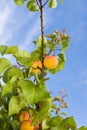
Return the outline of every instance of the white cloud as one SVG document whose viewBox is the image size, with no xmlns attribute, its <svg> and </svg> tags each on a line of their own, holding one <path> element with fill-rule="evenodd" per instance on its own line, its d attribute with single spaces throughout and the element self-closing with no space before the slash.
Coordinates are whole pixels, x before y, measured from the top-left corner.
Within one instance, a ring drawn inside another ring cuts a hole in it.
<svg viewBox="0 0 87 130">
<path fill-rule="evenodd" d="M 41 35 L 40 19 L 38 14 L 38 17 L 35 17 L 35 14 L 33 15 L 32 20 L 31 22 L 33 23 L 30 25 L 29 30 L 27 32 L 25 39 L 23 42 L 24 45 L 20 45 L 21 46 L 21 48 L 24 48 L 25 47 L 26 48 L 27 46 L 29 46 L 29 49 L 28 50 L 32 50 L 32 44 L 31 43 L 32 43 L 32 41 L 33 41 L 37 39 L 34 39 L 36 37 L 38 38 L 39 35 Z M 46 11 L 44 15 L 44 19 L 45 21 L 44 21 L 44 25 L 46 29 L 48 27 L 48 23 L 49 23 L 49 16 L 50 16 L 50 13 L 48 13 L 48 17 L 46 17 Z M 32 21 L 34 21 L 34 23 Z M 31 44 L 31 45 L 30 44 Z M 30 45 L 30 46 L 29 46 Z"/>
<path fill-rule="evenodd" d="M 4 1 L 0 1 L 0 39 L 1 45 L 3 42 L 3 44 L 9 40 L 11 38 L 11 34 L 9 34 L 10 30 L 9 31 L 8 25 L 11 21 L 12 15 L 14 12 L 15 7 L 11 4 L 13 3 L 8 2 L 10 3 L 6 5 L 6 2 Z"/>
<path fill-rule="evenodd" d="M 18 9 L 14 2 L 9 0 L 8 1 L 9 4 L 7 4 L 7 1 L 3 1 L 1 0 L 0 3 L 0 17 L 1 15 L 0 20 L 0 44 L 5 44 L 10 43 L 8 42 L 12 40 L 13 42 L 14 36 L 18 31 L 20 31 L 21 28 L 27 23 L 29 19 L 32 19 L 33 15 L 29 14 L 25 14 L 25 13 L 21 11 L 24 11 L 19 9 L 21 9 L 20 6 L 18 11 Z M 24 15 L 19 15 L 22 14 Z"/>
<path fill-rule="evenodd" d="M 40 31 L 39 23 L 39 19 L 37 19 L 33 25 L 32 24 L 31 28 L 29 28 L 28 32 L 25 38 L 24 44 L 28 44 L 27 45 L 31 43 L 34 37 L 37 36 Z"/>
<path fill-rule="evenodd" d="M 0 44 L 5 44 L 12 45 L 9 43 L 15 44 L 15 40 L 17 44 L 18 41 L 18 45 L 22 50 L 22 48 L 25 49 L 30 45 L 30 49 L 32 48 L 32 44 L 31 44 L 35 37 L 39 35 L 40 33 L 40 25 L 39 12 L 36 16 L 36 13 L 31 13 L 26 10 L 28 9 L 23 9 L 26 7 L 17 7 L 14 3 L 13 1 L 8 0 L 9 4 L 7 4 L 7 1 L 5 1 L 1 0 L 0 7 L 0 17 L 1 15 L 0 20 Z M 46 10 L 44 14 L 45 27 L 47 27 L 49 20 L 50 13 L 47 14 Z M 45 16 L 49 15 L 48 16 L 48 17 Z"/>
</svg>

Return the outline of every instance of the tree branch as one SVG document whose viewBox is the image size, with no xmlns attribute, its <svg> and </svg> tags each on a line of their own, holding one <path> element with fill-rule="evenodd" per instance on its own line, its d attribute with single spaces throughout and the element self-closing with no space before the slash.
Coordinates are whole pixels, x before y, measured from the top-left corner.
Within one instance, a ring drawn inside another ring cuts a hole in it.
<svg viewBox="0 0 87 130">
<path fill-rule="evenodd" d="M 40 16 L 41 28 L 41 32 L 42 44 L 41 56 L 42 58 L 42 78 L 44 78 L 44 64 L 43 66 L 44 58 L 44 30 L 43 17 L 43 7 L 42 0 L 39 0 L 40 4 Z"/>
<path fill-rule="evenodd" d="M 47 4 L 49 0 L 47 0 L 43 5 L 43 7 Z"/>
<path fill-rule="evenodd" d="M 39 2 L 40 1 L 36 0 L 36 2 L 39 8 L 40 8 Z"/>
</svg>

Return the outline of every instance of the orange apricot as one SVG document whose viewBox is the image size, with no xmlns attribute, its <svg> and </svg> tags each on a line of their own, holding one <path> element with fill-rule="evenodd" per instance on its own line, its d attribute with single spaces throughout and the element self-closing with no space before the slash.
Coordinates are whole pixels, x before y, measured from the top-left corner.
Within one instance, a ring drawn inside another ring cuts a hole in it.
<svg viewBox="0 0 87 130">
<path fill-rule="evenodd" d="M 57 67 L 58 63 L 58 58 L 57 60 L 56 56 L 47 55 L 44 59 L 44 64 L 45 68 L 46 68 L 50 70 L 55 69 Z"/>
<path fill-rule="evenodd" d="M 24 121 L 21 123 L 20 130 L 34 130 L 34 126 L 31 126 L 31 122 L 27 120 L 25 121 Z"/>
<path fill-rule="evenodd" d="M 28 112 L 26 111 L 21 111 L 18 116 L 20 124 L 22 121 L 29 120 L 30 117 Z"/>
<path fill-rule="evenodd" d="M 32 65 L 32 69 L 31 70 L 32 74 L 37 74 L 41 73 L 42 66 L 42 62 L 40 61 L 33 61 Z"/>
</svg>

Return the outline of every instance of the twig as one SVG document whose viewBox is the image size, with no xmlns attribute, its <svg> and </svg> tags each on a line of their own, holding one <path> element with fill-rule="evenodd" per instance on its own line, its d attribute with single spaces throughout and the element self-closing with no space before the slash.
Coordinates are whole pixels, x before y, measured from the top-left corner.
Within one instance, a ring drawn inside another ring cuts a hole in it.
<svg viewBox="0 0 87 130">
<path fill-rule="evenodd" d="M 40 8 L 40 6 L 38 0 L 36 0 L 36 2 L 39 8 Z"/>
<path fill-rule="evenodd" d="M 47 4 L 49 0 L 47 0 L 43 5 L 43 7 Z"/>
</svg>

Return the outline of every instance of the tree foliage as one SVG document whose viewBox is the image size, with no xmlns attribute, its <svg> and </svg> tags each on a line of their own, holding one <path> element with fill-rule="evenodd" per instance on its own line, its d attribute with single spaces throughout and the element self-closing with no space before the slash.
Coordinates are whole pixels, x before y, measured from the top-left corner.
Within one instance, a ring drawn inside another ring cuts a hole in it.
<svg viewBox="0 0 87 130">
<path fill-rule="evenodd" d="M 0 55 L 1 53 L 0 62 L 0 78 L 1 82 L 0 87 L 0 129 L 5 130 L 20 130 L 20 123 L 18 120 L 18 116 L 19 112 L 23 110 L 28 111 L 31 117 L 33 117 L 32 121 L 32 125 L 36 125 L 38 119 L 40 122 L 38 130 L 77 130 L 77 127 L 76 123 L 73 116 L 68 117 L 63 111 L 62 109 L 67 108 L 68 106 L 64 99 L 66 95 L 64 92 L 60 92 L 59 96 L 57 96 L 54 98 L 52 97 L 50 92 L 47 90 L 46 81 L 50 79 L 47 77 L 48 71 L 51 75 L 57 73 L 63 69 L 66 61 L 66 58 L 65 53 L 69 45 L 70 39 L 70 37 L 66 34 L 65 30 L 59 31 L 60 30 L 55 30 L 55 32 L 48 34 L 39 36 L 38 37 L 33 43 L 35 44 L 36 48 L 30 53 L 19 49 L 18 46 L 12 46 L 10 47 L 5 45 L 1 45 L 0 48 Z M 57 0 L 48 0 L 44 2 L 44 0 L 43 1 L 39 0 L 14 0 L 14 1 L 18 6 L 22 6 L 23 4 L 27 4 L 26 5 L 29 10 L 30 11 L 35 12 L 40 11 L 44 8 L 47 3 L 50 8 L 56 8 L 58 3 Z M 47 55 L 55 55 L 58 61 L 58 66 L 54 69 L 51 70 L 44 67 L 43 61 L 44 59 Z M 41 69 L 41 73 L 32 73 L 32 68 L 33 61 L 41 61 L 42 63 L 42 68 L 33 68 L 34 69 Z M 4 57 L 9 55 L 11 55 L 15 60 L 15 64 L 11 63 L 13 62 L 8 59 Z M 78 130 L 87 130 L 87 127 L 81 126 Z M 61 0 L 60 2 L 62 3 L 65 1 Z M 42 45 L 42 40 L 44 44 L 44 46 L 42 46 Z M 41 74 L 44 73 L 44 75 Z M 43 54 L 42 52 L 43 49 Z"/>
</svg>

